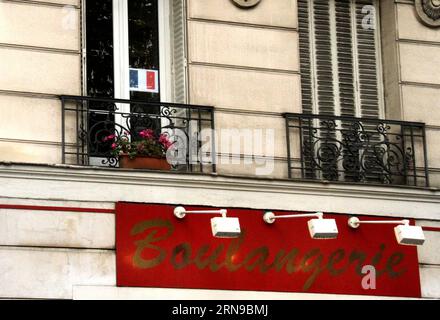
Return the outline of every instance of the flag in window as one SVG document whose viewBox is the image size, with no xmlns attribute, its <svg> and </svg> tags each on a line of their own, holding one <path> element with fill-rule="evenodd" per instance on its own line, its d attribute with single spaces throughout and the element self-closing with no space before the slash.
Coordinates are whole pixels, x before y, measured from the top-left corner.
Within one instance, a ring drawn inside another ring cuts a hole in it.
<svg viewBox="0 0 440 320">
<path fill-rule="evenodd" d="M 159 93 L 158 72 L 157 70 L 142 69 L 138 69 L 130 68 L 130 91 L 148 92 Z"/>
</svg>

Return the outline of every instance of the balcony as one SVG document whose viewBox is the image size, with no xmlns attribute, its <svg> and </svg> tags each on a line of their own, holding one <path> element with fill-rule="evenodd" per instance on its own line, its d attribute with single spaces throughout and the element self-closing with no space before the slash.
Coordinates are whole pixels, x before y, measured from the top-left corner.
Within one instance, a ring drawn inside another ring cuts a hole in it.
<svg viewBox="0 0 440 320">
<path fill-rule="evenodd" d="M 367 184 L 394 185 L 429 187 L 425 126 L 421 123 L 365 118 L 343 117 L 320 115 L 285 113 L 287 143 L 286 145 L 288 168 L 286 176 L 290 179 Z M 114 168 L 119 168 L 119 157 L 112 152 L 111 144 L 104 138 L 109 135 L 119 136 L 127 132 L 133 137 L 142 130 L 150 129 L 157 133 L 168 135 L 175 144 L 172 167 L 172 171 L 192 173 L 216 173 L 216 156 L 214 114 L 214 107 L 167 103 L 160 103 L 118 99 L 96 98 L 77 96 L 61 96 L 62 112 L 62 163 L 83 166 L 100 166 Z"/>
<path fill-rule="evenodd" d="M 62 107 L 62 136 L 62 163 L 67 164 L 87 166 L 91 165 L 119 168 L 119 157 L 113 154 L 111 144 L 104 138 L 110 135 L 119 136 L 126 134 L 134 139 L 138 136 L 140 131 L 149 129 L 158 134 L 166 134 L 175 145 L 171 156 L 175 160 L 172 164 L 172 171 L 184 172 L 211 173 L 216 172 L 215 157 L 215 146 L 213 142 L 202 145 L 202 132 L 214 132 L 214 107 L 167 103 L 159 103 L 118 99 L 96 98 L 77 96 L 64 96 L 60 96 Z M 202 146 L 206 151 L 202 157 Z"/>
<path fill-rule="evenodd" d="M 288 113 L 284 115 L 286 123 L 288 166 L 288 175 L 290 179 L 306 179 L 324 181 L 375 184 L 402 185 L 424 187 L 429 186 L 425 125 L 420 123 L 364 118 L 343 117 L 320 115 Z"/>
</svg>

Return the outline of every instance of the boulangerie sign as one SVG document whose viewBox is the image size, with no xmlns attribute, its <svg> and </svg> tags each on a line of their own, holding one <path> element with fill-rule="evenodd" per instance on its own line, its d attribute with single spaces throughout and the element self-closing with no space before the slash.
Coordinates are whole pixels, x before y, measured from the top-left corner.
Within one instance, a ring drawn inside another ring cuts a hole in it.
<svg viewBox="0 0 440 320">
<path fill-rule="evenodd" d="M 263 210 L 228 208 L 228 216 L 239 218 L 242 231 L 240 238 L 230 239 L 215 238 L 211 234 L 210 215 L 188 215 L 180 221 L 173 215 L 174 205 L 123 203 L 116 203 L 117 285 L 131 287 L 187 288 L 316 293 L 421 297 L 417 251 L 415 247 L 399 245 L 396 241 L 392 225 L 366 225 L 356 231 L 347 226 L 348 215 L 336 214 L 326 214 L 326 218 L 335 218 L 339 229 L 338 238 L 329 240 L 311 240 L 307 226 L 308 218 L 284 219 L 269 225 L 262 221 Z M 366 276 L 373 276 L 362 272 L 365 266 L 373 266 L 376 274 L 374 290 L 363 285 Z M 200 210 L 208 207 L 184 206 L 188 210 Z M 286 212 L 290 214 L 301 212 Z"/>
</svg>

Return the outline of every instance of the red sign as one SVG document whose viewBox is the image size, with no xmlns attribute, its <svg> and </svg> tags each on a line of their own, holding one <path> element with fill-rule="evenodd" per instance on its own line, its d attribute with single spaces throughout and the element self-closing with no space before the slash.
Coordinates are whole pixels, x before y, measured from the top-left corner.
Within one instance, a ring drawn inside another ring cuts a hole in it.
<svg viewBox="0 0 440 320">
<path fill-rule="evenodd" d="M 282 219 L 269 226 L 262 220 L 263 210 L 237 209 L 228 209 L 228 217 L 239 217 L 242 233 L 241 238 L 229 239 L 214 238 L 211 231 L 210 215 L 188 215 L 181 221 L 172 214 L 175 206 L 165 205 L 118 203 L 116 207 L 116 229 L 117 285 L 135 287 L 186 288 L 319 293 L 421 297 L 417 251 L 415 247 L 399 245 L 396 241 L 392 225 L 364 225 L 355 230 L 348 228 L 347 221 L 350 216 L 339 214 L 326 214 L 325 218 L 335 218 L 339 231 L 338 239 L 329 240 L 311 240 L 307 225 L 308 218 Z M 374 265 L 376 273 L 376 289 L 365 289 L 362 284 L 366 276 L 371 277 L 373 273 L 362 274 L 362 268 L 367 265 Z M 207 207 L 186 207 L 187 210 L 201 210 Z M 291 214 L 300 212 L 278 212 L 274 214 Z"/>
</svg>

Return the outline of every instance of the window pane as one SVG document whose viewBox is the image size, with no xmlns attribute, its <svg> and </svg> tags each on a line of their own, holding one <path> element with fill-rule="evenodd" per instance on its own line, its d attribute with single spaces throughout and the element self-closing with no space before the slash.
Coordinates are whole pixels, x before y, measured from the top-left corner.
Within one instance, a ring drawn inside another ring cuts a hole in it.
<svg viewBox="0 0 440 320">
<path fill-rule="evenodd" d="M 86 0 L 86 38 L 87 60 L 87 95 L 94 97 L 114 98 L 114 62 L 113 39 L 113 25 L 112 0 Z M 110 151 L 109 145 L 101 143 L 103 138 L 113 132 L 114 113 L 108 111 L 113 107 L 99 102 L 90 102 L 87 107 L 91 110 L 105 110 L 105 112 L 90 112 L 87 119 L 88 125 L 87 149 L 91 157 L 99 157 L 106 156 Z"/>
<path fill-rule="evenodd" d="M 157 0 L 139 0 L 128 2 L 128 15 L 129 37 L 129 58 L 130 68 L 159 70 L 159 40 L 158 17 L 158 7 Z M 152 101 L 160 101 L 160 93 L 136 92 L 130 92 L 131 99 L 137 99 Z"/>
<path fill-rule="evenodd" d="M 114 84 L 113 80 L 114 76 L 113 63 L 113 32 L 112 9 L 112 0 L 87 0 L 86 5 L 86 22 L 87 26 L 86 35 L 87 59 L 87 94 L 96 97 L 114 97 Z"/>
</svg>

